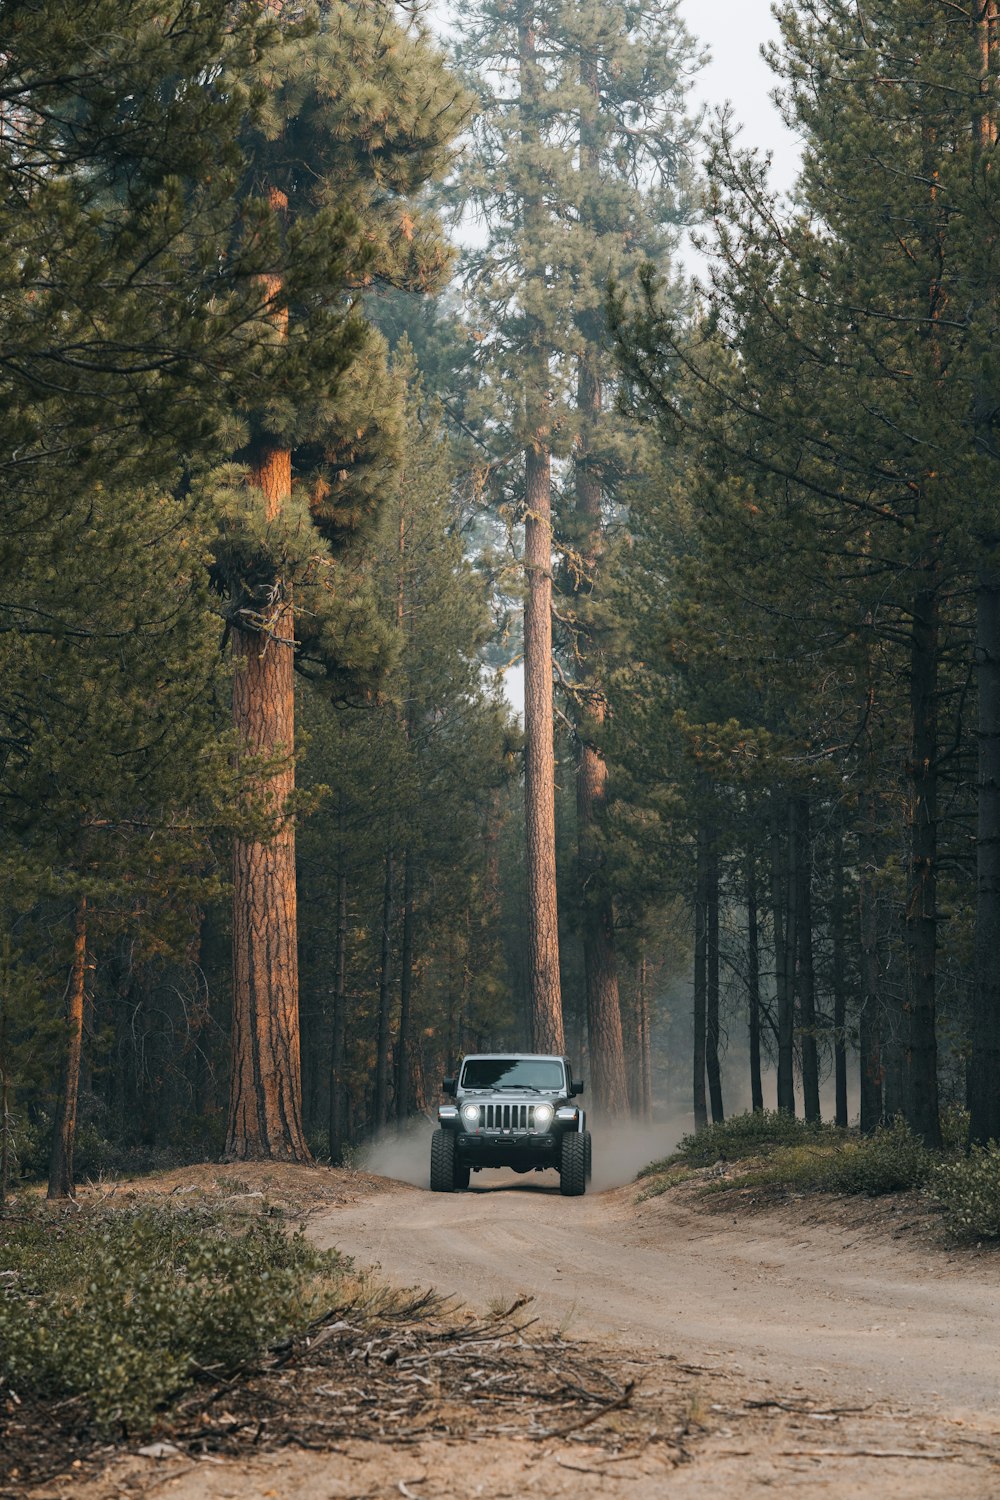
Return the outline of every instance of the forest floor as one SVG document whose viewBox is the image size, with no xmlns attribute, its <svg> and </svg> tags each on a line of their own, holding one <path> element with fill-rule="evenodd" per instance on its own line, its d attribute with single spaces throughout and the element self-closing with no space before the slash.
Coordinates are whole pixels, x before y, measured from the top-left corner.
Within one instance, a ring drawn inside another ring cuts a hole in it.
<svg viewBox="0 0 1000 1500">
<path fill-rule="evenodd" d="M 303 1221 L 317 1245 L 335 1246 L 397 1287 L 434 1288 L 461 1301 L 419 1308 L 362 1329 L 348 1317 L 333 1325 L 325 1346 L 227 1391 L 150 1453 L 111 1453 L 30 1492 L 34 1500 L 166 1497 L 178 1500 L 332 1500 L 336 1497 L 449 1497 L 699 1497 L 932 1497 L 936 1500 L 987 1500 L 1000 1494 L 1000 1256 L 991 1251 L 950 1249 L 918 1199 L 750 1201 L 737 1193 L 698 1195 L 710 1173 L 646 1202 L 635 1184 L 564 1200 L 553 1175 L 482 1174 L 467 1192 L 448 1197 L 368 1174 L 316 1168 L 190 1168 L 122 1188 L 123 1192 L 263 1194 Z"/>
</svg>

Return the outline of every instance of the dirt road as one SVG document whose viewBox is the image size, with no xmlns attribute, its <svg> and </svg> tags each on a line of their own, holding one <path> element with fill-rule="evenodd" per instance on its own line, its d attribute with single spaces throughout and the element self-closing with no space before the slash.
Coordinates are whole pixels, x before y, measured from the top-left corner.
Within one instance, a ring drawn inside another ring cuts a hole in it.
<svg viewBox="0 0 1000 1500">
<path fill-rule="evenodd" d="M 161 1462 L 138 1455 L 113 1463 L 101 1479 L 77 1491 L 49 1487 L 37 1500 L 170 1496 L 170 1500 L 510 1500 L 665 1500 L 774 1500 L 996 1500 L 1000 1495 L 1000 1361 L 997 1354 L 1000 1272 L 997 1258 L 921 1242 L 893 1211 L 841 1209 L 809 1200 L 759 1213 L 709 1211 L 682 1191 L 639 1203 L 635 1184 L 564 1200 L 553 1179 L 494 1174 L 468 1192 L 441 1196 L 404 1183 L 339 1174 L 336 1200 L 301 1201 L 310 1236 L 321 1245 L 338 1247 L 399 1285 L 432 1286 L 482 1310 L 525 1294 L 541 1322 L 564 1329 L 592 1370 L 598 1362 L 620 1390 L 636 1381 L 630 1408 L 587 1425 L 512 1435 L 502 1406 L 490 1401 L 488 1367 L 466 1406 L 463 1438 L 435 1432 L 371 1441 L 352 1438 L 320 1452 L 278 1447 L 224 1459 L 187 1452 Z M 365 1399 L 362 1382 L 345 1399 Z"/>
<path fill-rule="evenodd" d="M 446 1196 L 410 1188 L 361 1202 L 315 1223 L 311 1232 L 322 1245 L 339 1247 L 365 1264 L 376 1263 L 393 1282 L 434 1286 L 476 1306 L 520 1293 L 533 1296 L 539 1316 L 576 1334 L 608 1336 L 695 1362 L 722 1362 L 747 1374 L 846 1398 L 886 1401 L 960 1417 L 1000 1415 L 1000 1270 L 995 1259 L 954 1255 L 810 1216 L 807 1205 L 739 1219 L 690 1209 L 672 1194 L 637 1205 L 634 1185 L 571 1200 L 560 1197 L 554 1174 L 482 1174 L 469 1192 Z"/>
</svg>

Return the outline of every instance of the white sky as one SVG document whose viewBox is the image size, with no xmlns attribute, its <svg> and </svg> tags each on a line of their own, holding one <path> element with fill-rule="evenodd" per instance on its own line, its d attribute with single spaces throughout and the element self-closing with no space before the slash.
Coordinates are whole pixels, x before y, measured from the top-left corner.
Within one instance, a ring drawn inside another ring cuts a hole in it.
<svg viewBox="0 0 1000 1500">
<path fill-rule="evenodd" d="M 781 192 L 790 188 L 797 172 L 799 151 L 795 137 L 788 131 L 770 97 L 776 81 L 760 54 L 761 44 L 777 39 L 778 29 L 767 0 L 681 0 L 680 12 L 690 32 L 711 54 L 710 60 L 694 82 L 693 98 L 713 109 L 729 100 L 733 104 L 736 118 L 744 127 L 743 142 L 769 151 L 773 154 L 772 183 Z"/>
</svg>

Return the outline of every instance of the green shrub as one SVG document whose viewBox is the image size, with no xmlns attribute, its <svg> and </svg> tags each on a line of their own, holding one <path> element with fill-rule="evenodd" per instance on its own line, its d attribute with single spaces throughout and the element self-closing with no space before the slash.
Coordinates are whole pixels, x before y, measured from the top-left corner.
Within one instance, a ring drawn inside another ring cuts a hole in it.
<svg viewBox="0 0 1000 1500">
<path fill-rule="evenodd" d="M 902 1119 L 896 1119 L 891 1125 L 880 1128 L 870 1137 L 848 1142 L 825 1159 L 820 1166 L 816 1185 L 819 1189 L 837 1193 L 877 1196 L 921 1187 L 927 1180 L 932 1161 L 931 1155 Z"/>
<path fill-rule="evenodd" d="M 937 1165 L 930 1175 L 929 1192 L 942 1208 L 947 1228 L 956 1237 L 966 1239 L 1000 1239 L 1000 1147 L 992 1142 L 986 1147 L 973 1147 L 968 1157 Z"/>
<path fill-rule="evenodd" d="M 238 1221 L 217 1208 L 166 1206 L 62 1212 L 18 1206 L 17 1217 L 0 1219 L 0 1385 L 48 1399 L 82 1395 L 100 1427 L 124 1426 L 133 1430 L 148 1425 L 155 1411 L 206 1368 L 223 1372 L 305 1325 L 335 1294 L 339 1263 L 334 1253 L 314 1251 L 300 1235 L 288 1236 L 274 1220 L 263 1216 Z"/>
<path fill-rule="evenodd" d="M 880 1195 L 919 1188 L 927 1180 L 933 1158 L 903 1121 L 899 1120 L 868 1138 L 849 1138 L 842 1132 L 833 1132 L 802 1139 L 797 1145 L 775 1147 L 766 1162 L 719 1187 L 768 1187 L 800 1192 L 820 1191 L 844 1195 Z"/>
<path fill-rule="evenodd" d="M 720 1160 L 735 1161 L 766 1154 L 783 1145 L 796 1145 L 819 1139 L 839 1139 L 843 1135 L 834 1126 L 807 1124 L 786 1113 L 763 1111 L 735 1116 L 722 1123 L 708 1125 L 700 1131 L 684 1136 L 672 1156 L 650 1164 L 639 1173 L 640 1177 L 656 1175 L 682 1163 L 692 1167 L 709 1166 Z"/>
</svg>

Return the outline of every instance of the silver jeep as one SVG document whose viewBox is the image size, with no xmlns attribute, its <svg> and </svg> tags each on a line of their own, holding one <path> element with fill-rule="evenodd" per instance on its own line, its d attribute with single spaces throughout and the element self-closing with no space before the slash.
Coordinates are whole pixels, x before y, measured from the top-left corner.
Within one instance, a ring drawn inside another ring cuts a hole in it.
<svg viewBox="0 0 1000 1500">
<path fill-rule="evenodd" d="M 584 1110 L 572 1102 L 583 1090 L 583 1083 L 573 1081 L 569 1059 L 557 1055 L 500 1053 L 466 1055 L 456 1077 L 443 1079 L 442 1091 L 455 1102 L 442 1104 L 438 1111 L 439 1128 L 434 1132 L 431 1145 L 430 1190 L 444 1193 L 468 1187 L 471 1172 L 487 1168 L 509 1167 L 518 1172 L 558 1170 L 562 1195 L 583 1195 L 591 1173 L 591 1141 Z"/>
</svg>

